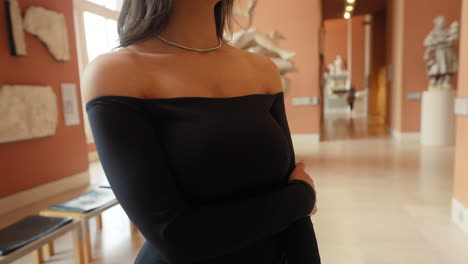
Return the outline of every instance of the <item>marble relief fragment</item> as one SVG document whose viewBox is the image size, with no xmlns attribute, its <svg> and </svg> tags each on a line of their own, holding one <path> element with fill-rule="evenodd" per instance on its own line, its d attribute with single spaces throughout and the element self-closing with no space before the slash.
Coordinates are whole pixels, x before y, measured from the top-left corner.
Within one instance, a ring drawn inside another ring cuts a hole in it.
<svg viewBox="0 0 468 264">
<path fill-rule="evenodd" d="M 51 86 L 15 85 L 2 85 L 0 89 L 0 143 L 11 142 L 51 136 L 55 135 L 58 123 L 58 110 L 56 96 Z"/>
<path fill-rule="evenodd" d="M 36 6 L 30 6 L 26 11 L 24 19 L 24 26 L 26 31 L 38 37 L 47 47 L 55 59 L 59 61 L 70 61 L 70 55 L 68 39 L 68 33 L 64 14 Z"/>
</svg>

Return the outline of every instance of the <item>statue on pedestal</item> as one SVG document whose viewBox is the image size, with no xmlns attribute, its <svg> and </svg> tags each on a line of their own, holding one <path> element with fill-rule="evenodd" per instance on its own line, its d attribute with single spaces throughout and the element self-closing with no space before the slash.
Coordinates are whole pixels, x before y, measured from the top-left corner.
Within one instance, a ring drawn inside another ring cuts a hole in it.
<svg viewBox="0 0 468 264">
<path fill-rule="evenodd" d="M 348 72 L 344 66 L 344 62 L 341 56 L 337 55 L 336 59 L 331 63 L 327 65 L 328 71 L 324 75 L 326 82 L 325 88 L 328 98 L 344 98 L 346 95 L 346 93 L 351 91 L 350 88 L 351 88 L 349 76 Z"/>
<path fill-rule="evenodd" d="M 344 63 L 342 57 L 339 55 L 338 55 L 335 60 L 333 64 L 329 64 L 328 66 L 329 72 L 328 74 L 333 76 L 334 75 L 340 75 L 347 74 L 346 68 L 345 70 L 344 67 Z"/>
<path fill-rule="evenodd" d="M 445 29 L 446 20 L 443 16 L 439 16 L 434 19 L 434 28 L 424 40 L 424 45 L 426 48 L 424 58 L 427 62 L 427 73 L 430 78 L 429 89 L 452 89 L 451 81 L 452 75 L 458 71 L 458 63 L 454 47 L 459 38 L 459 22 L 456 21 L 451 24 L 448 29 Z"/>
</svg>

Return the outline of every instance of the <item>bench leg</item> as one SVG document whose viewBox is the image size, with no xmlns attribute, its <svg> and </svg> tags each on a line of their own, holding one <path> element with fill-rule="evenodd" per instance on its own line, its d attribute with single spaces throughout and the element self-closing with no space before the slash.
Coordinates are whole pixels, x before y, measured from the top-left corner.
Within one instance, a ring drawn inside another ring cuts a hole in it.
<svg viewBox="0 0 468 264">
<path fill-rule="evenodd" d="M 102 230 L 103 224 L 102 220 L 102 216 L 101 214 L 97 216 L 96 215 L 96 220 L 97 228 L 100 230 Z"/>
<path fill-rule="evenodd" d="M 88 232 L 85 237 L 86 250 L 87 261 L 88 263 L 92 262 L 93 258 L 92 251 L 91 242 L 90 233 Z"/>
<path fill-rule="evenodd" d="M 39 248 L 33 251 L 33 253 L 34 263 L 36 264 L 40 264 L 44 262 L 43 253 L 42 255 L 42 250 L 43 249 Z"/>
<path fill-rule="evenodd" d="M 138 231 L 135 225 L 130 221 L 130 229 L 132 233 L 135 232 L 137 232 Z"/>
<path fill-rule="evenodd" d="M 80 229 L 75 229 L 77 230 L 74 230 L 72 235 L 73 237 L 73 241 L 74 259 L 74 264 L 85 264 L 82 236 L 82 233 Z"/>
<path fill-rule="evenodd" d="M 44 246 L 44 251 L 45 249 L 46 255 L 47 257 L 51 257 L 55 255 L 54 246 L 53 241 Z"/>
<path fill-rule="evenodd" d="M 82 222 L 82 239 L 84 251 L 85 259 L 85 263 L 89 263 L 92 262 L 93 257 L 92 254 L 91 239 L 89 229 L 89 224 L 88 219 L 84 219 L 80 222 Z"/>
</svg>

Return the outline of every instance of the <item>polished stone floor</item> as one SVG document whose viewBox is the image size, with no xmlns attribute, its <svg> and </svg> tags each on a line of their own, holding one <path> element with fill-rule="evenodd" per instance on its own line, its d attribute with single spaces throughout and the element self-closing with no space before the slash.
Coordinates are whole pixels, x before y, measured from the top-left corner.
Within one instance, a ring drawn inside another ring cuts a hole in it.
<svg viewBox="0 0 468 264">
<path fill-rule="evenodd" d="M 317 231 L 324 263 L 341 264 L 468 264 L 468 237 L 450 222 L 450 208 L 451 202 L 453 154 L 452 148 L 422 148 L 416 143 L 397 144 L 389 139 L 368 139 L 363 140 L 329 142 L 305 149 L 298 148 L 300 155 L 304 155 L 309 171 L 316 179 L 319 197 L 319 213 L 313 218 Z"/>
<path fill-rule="evenodd" d="M 468 235 L 463 234 L 450 220 L 450 213 L 453 167 L 453 148 L 421 147 L 416 143 L 400 144 L 386 137 L 340 141 L 328 141 L 317 145 L 305 141 L 306 137 L 295 137 L 295 148 L 298 159 L 304 158 L 308 171 L 315 179 L 318 191 L 318 202 L 319 212 L 313 219 L 319 241 L 323 263 L 328 264 L 468 264 Z M 93 223 L 92 228 L 93 246 L 96 258 L 93 263 L 109 264 L 132 263 L 144 239 L 138 234 L 131 234 L 127 219 L 121 209 L 117 207 L 103 214 L 104 230 L 97 232 Z M 56 243 L 57 255 L 46 263 L 61 264 L 71 264 L 71 238 L 65 237 Z M 99 183 L 102 172 L 97 162 L 90 166 L 94 181 Z M 26 257 L 14 264 L 31 263 L 31 257 Z"/>
<path fill-rule="evenodd" d="M 388 130 L 385 125 L 384 117 L 378 116 L 369 116 L 369 118 L 362 117 L 356 117 L 356 113 L 348 113 L 344 114 L 326 114 L 323 119 L 323 124 L 321 127 L 321 137 L 322 141 L 330 141 L 352 139 L 362 139 L 369 138 L 384 137 L 388 135 Z"/>
</svg>

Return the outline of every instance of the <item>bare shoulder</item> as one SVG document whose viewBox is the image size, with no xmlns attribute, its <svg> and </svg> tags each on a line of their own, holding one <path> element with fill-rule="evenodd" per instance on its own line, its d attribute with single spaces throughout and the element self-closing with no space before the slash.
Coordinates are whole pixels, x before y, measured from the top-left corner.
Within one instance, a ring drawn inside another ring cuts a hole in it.
<svg viewBox="0 0 468 264">
<path fill-rule="evenodd" d="M 259 54 L 252 53 L 247 51 L 239 50 L 247 59 L 251 65 L 251 66 L 255 68 L 259 78 L 263 81 L 268 88 L 269 93 L 274 94 L 282 91 L 281 79 L 279 70 L 275 63 L 269 58 L 263 55 Z"/>
<path fill-rule="evenodd" d="M 96 97 L 106 95 L 115 95 L 139 97 L 142 93 L 138 90 L 139 84 L 138 86 L 137 63 L 137 59 L 130 53 L 116 51 L 100 55 L 87 65 L 81 77 L 81 84 L 84 103 Z"/>
</svg>

